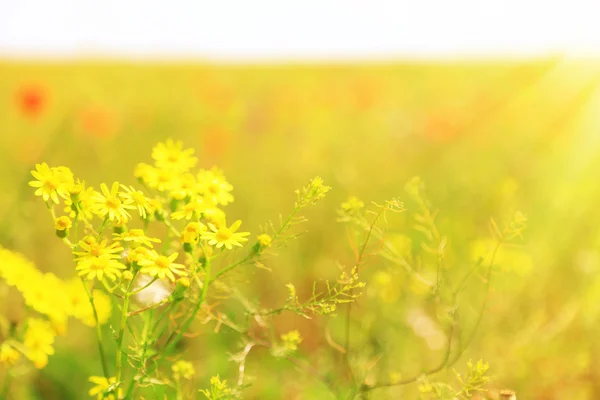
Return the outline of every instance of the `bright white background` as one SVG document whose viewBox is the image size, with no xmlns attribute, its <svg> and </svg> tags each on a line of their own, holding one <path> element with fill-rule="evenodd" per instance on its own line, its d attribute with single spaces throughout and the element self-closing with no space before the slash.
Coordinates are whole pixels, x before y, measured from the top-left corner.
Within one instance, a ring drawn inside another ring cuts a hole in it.
<svg viewBox="0 0 600 400">
<path fill-rule="evenodd" d="M 161 1 L 123 0 L 119 1 L 61 0 L 0 0 L 0 57 L 116 57 L 139 58 L 185 58 L 226 60 L 365 59 L 541 56 L 563 54 L 580 56 L 600 55 L 600 1 L 514 0 L 399 0 L 393 1 L 359 0 L 240 0 L 193 0 Z"/>
</svg>

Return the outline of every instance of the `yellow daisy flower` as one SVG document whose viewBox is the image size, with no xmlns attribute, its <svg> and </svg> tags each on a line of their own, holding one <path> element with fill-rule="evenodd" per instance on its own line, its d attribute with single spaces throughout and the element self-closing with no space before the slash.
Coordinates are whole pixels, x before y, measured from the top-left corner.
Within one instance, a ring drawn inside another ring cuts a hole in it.
<svg viewBox="0 0 600 400">
<path fill-rule="evenodd" d="M 143 259 L 138 262 L 141 267 L 140 272 L 153 276 L 157 276 L 161 279 L 167 277 L 174 283 L 175 279 L 174 273 L 181 276 L 187 276 L 187 274 L 184 270 L 186 266 L 173 262 L 178 258 L 178 253 L 174 253 L 167 257 L 167 256 L 160 255 L 155 251 L 149 251 L 149 258 Z"/>
<path fill-rule="evenodd" d="M 63 180 L 60 173 L 59 174 L 55 168 L 51 169 L 46 163 L 36 164 L 36 170 L 31 172 L 36 181 L 29 181 L 29 185 L 38 189 L 34 192 L 36 196 L 41 196 L 46 203 L 51 199 L 54 203 L 59 204 L 59 196 L 64 197 L 69 196 L 65 189 Z"/>
<path fill-rule="evenodd" d="M 170 218 L 174 220 L 179 220 L 184 219 L 189 220 L 193 218 L 198 219 L 201 213 L 206 210 L 206 206 L 202 198 L 196 196 L 188 203 L 184 205 L 183 209 L 172 213 Z"/>
<path fill-rule="evenodd" d="M 106 256 L 113 259 L 121 259 L 121 252 L 125 249 L 118 242 L 114 242 L 107 246 L 107 240 L 105 239 L 98 243 L 94 236 L 89 235 L 83 238 L 78 244 L 82 251 L 75 251 L 72 253 L 76 256 L 76 260 L 79 260 L 87 258 L 94 258 L 102 256 Z"/>
<path fill-rule="evenodd" d="M 188 197 L 192 197 L 197 194 L 198 188 L 196 177 L 190 173 L 186 173 L 179 176 L 179 178 L 175 181 L 170 193 L 170 197 L 177 200 L 182 200 Z"/>
<path fill-rule="evenodd" d="M 194 152 L 194 149 L 182 149 L 183 145 L 181 141 L 176 142 L 171 139 L 167 139 L 167 141 L 163 143 L 158 143 L 152 150 L 152 157 L 155 161 L 155 165 L 159 168 L 168 168 L 178 172 L 185 172 L 194 167 L 199 159 L 193 156 Z"/>
<path fill-rule="evenodd" d="M 94 203 L 93 196 L 95 192 L 94 187 L 89 187 L 85 188 L 85 183 L 80 183 L 83 187 L 81 191 L 75 197 L 72 191 L 70 191 L 71 194 L 70 198 L 66 199 L 64 203 L 65 205 L 64 212 L 67 213 L 70 218 L 75 218 L 77 215 L 77 219 L 81 221 L 84 220 L 91 220 L 94 215 L 91 210 Z M 78 213 L 75 208 L 74 201 L 76 202 L 79 209 Z"/>
<path fill-rule="evenodd" d="M 134 172 L 134 176 L 142 183 L 146 184 L 150 181 L 154 180 L 158 170 L 154 167 L 145 163 L 140 163 L 135 166 Z"/>
<path fill-rule="evenodd" d="M 106 255 L 101 255 L 100 257 L 90 258 L 85 258 L 79 261 L 75 270 L 79 271 L 78 276 L 85 276 L 85 279 L 91 280 L 96 278 L 101 281 L 105 276 L 114 281 L 117 277 L 121 275 L 121 270 L 126 269 L 126 266 Z"/>
<path fill-rule="evenodd" d="M 148 246 L 149 248 L 153 247 L 152 243 L 161 243 L 161 239 L 147 237 L 142 229 L 130 229 L 129 231 L 121 233 L 120 234 L 116 233 L 114 235 L 115 240 L 123 241 L 127 242 L 131 242 Z"/>
<path fill-rule="evenodd" d="M 139 213 L 141 217 L 145 219 L 148 214 L 152 214 L 154 210 L 153 209 L 149 198 L 146 197 L 142 191 L 137 190 L 130 186 L 121 185 L 121 187 L 125 192 L 120 193 L 121 198 L 126 202 L 128 202 L 132 205 L 137 208 Z"/>
<path fill-rule="evenodd" d="M 114 182 L 110 191 L 105 183 L 101 184 L 101 189 L 102 193 L 95 192 L 92 198 L 93 198 L 94 203 L 91 210 L 96 214 L 102 217 L 107 217 L 111 221 L 116 221 L 125 222 L 132 218 L 127 209 L 135 209 L 136 207 L 131 204 L 134 200 L 128 199 L 121 200 L 119 193 L 119 182 Z"/>
<path fill-rule="evenodd" d="M 44 368 L 47 364 L 48 360 L 48 355 L 54 354 L 54 350 L 53 346 L 55 338 L 55 334 L 49 322 L 41 319 L 33 318 L 27 319 L 27 330 L 25 333 L 23 343 L 26 349 L 26 357 L 30 359 L 38 369 Z"/>
<path fill-rule="evenodd" d="M 224 246 L 228 249 L 232 249 L 233 246 L 243 247 L 241 243 L 249 240 L 244 237 L 251 234 L 248 232 L 236 232 L 242 223 L 239 219 L 228 228 L 225 223 L 218 228 L 211 223 L 207 224 L 211 231 L 202 234 L 201 239 L 208 240 L 208 244 L 220 248 Z"/>
<path fill-rule="evenodd" d="M 210 202 L 214 204 L 219 204 L 223 206 L 227 205 L 229 203 L 234 201 L 234 197 L 230 192 L 234 187 L 226 181 L 221 171 L 216 168 L 209 170 L 201 170 L 197 176 L 199 192 Z"/>
</svg>

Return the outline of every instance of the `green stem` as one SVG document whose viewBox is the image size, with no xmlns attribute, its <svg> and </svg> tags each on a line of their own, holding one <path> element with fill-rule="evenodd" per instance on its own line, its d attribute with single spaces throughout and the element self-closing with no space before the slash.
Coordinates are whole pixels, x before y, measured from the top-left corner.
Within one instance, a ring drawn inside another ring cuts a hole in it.
<svg viewBox="0 0 600 400">
<path fill-rule="evenodd" d="M 96 327 L 96 332 L 98 348 L 100 356 L 103 372 L 106 379 L 110 377 L 106 358 L 106 354 L 103 346 L 101 326 L 99 320 L 97 312 L 92 294 L 89 290 L 85 282 L 82 277 L 81 281 L 83 286 L 85 290 L 92 308 Z"/>
<path fill-rule="evenodd" d="M 181 339 L 191 324 L 206 298 L 208 287 L 211 280 L 210 272 L 211 262 L 210 258 L 207 258 L 204 266 L 205 274 L 204 282 L 201 294 L 199 299 L 193 310 L 187 319 L 178 331 L 178 332 L 172 341 L 168 341 L 165 348 L 161 359 L 164 359 L 177 344 Z"/>
<path fill-rule="evenodd" d="M 123 303 L 122 312 L 117 342 L 116 367 L 116 382 L 119 383 L 121 382 L 122 372 L 122 347 L 128 313 L 129 301 L 131 295 L 130 291 L 133 284 L 135 280 L 136 272 L 133 277 L 128 286 L 125 294 L 125 298 Z"/>
<path fill-rule="evenodd" d="M 7 400 L 8 398 L 9 391 L 10 387 L 10 383 L 12 376 L 9 370 L 7 370 L 6 373 L 2 389 L 0 392 L 0 400 Z"/>
</svg>

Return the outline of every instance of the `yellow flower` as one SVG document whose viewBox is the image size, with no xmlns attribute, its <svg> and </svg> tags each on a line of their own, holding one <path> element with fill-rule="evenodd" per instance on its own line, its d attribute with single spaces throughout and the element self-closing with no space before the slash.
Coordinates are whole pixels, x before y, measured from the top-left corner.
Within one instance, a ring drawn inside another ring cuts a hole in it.
<svg viewBox="0 0 600 400">
<path fill-rule="evenodd" d="M 7 366 L 14 366 L 21 357 L 21 354 L 15 349 L 6 342 L 0 345 L 0 362 L 4 363 Z"/>
<path fill-rule="evenodd" d="M 138 264 L 142 267 L 140 272 L 148 274 L 152 276 L 157 276 L 161 279 L 167 277 L 174 283 L 175 279 L 174 273 L 181 276 L 187 276 L 187 274 L 184 270 L 186 266 L 172 262 L 177 259 L 179 253 L 174 253 L 169 256 L 158 255 L 157 251 L 150 251 L 150 258 L 140 260 Z"/>
<path fill-rule="evenodd" d="M 23 291 L 31 283 L 34 278 L 37 278 L 41 275 L 32 262 L 22 255 L 0 247 L 0 268 L 0 277 L 4 279 L 9 286 L 15 286 L 19 291 Z"/>
<path fill-rule="evenodd" d="M 194 244 L 198 243 L 200 237 L 200 233 L 206 231 L 207 227 L 203 224 L 198 222 L 191 222 L 186 225 L 182 233 L 181 237 L 182 243 Z"/>
<path fill-rule="evenodd" d="M 175 379 L 179 379 L 182 377 L 189 380 L 195 375 L 195 370 L 192 363 L 188 361 L 180 360 L 172 364 L 172 370 L 174 374 Z"/>
<path fill-rule="evenodd" d="M 51 273 L 42 274 L 38 273 L 30 277 L 30 282 L 21 289 L 26 304 L 33 309 L 40 313 L 48 316 L 54 323 L 57 331 L 63 334 L 66 329 L 67 315 L 69 312 L 69 302 L 65 292 L 65 286 L 63 281 Z"/>
<path fill-rule="evenodd" d="M 196 197 L 189 202 L 190 203 L 185 204 L 182 210 L 174 212 L 170 215 L 173 220 L 179 220 L 184 219 L 189 220 L 193 218 L 197 219 L 203 211 L 207 208 L 202 198 Z"/>
<path fill-rule="evenodd" d="M 151 253 L 149 249 L 145 247 L 140 246 L 132 250 L 128 253 L 126 258 L 127 262 L 131 263 L 135 262 L 139 264 L 140 260 L 150 259 L 151 257 Z"/>
<path fill-rule="evenodd" d="M 177 172 L 185 172 L 194 167 L 198 159 L 193 156 L 194 152 L 194 149 L 188 149 L 182 150 L 183 145 L 181 141 L 174 142 L 172 139 L 167 139 L 166 143 L 158 143 L 152 150 L 152 157 L 155 161 L 155 165 L 159 168 L 166 168 L 171 169 Z"/>
<path fill-rule="evenodd" d="M 145 163 L 140 163 L 135 166 L 134 172 L 134 176 L 143 183 L 147 183 L 147 182 L 155 180 L 155 176 L 157 173 L 157 169 L 154 167 Z"/>
<path fill-rule="evenodd" d="M 71 219 L 77 217 L 78 220 L 91 220 L 94 214 L 92 213 L 91 209 L 94 203 L 93 196 L 95 192 L 92 186 L 85 188 L 85 182 L 79 183 L 82 187 L 81 191 L 75 197 L 70 189 L 71 196 L 63 202 L 65 205 L 64 212 L 68 214 Z M 77 206 L 78 210 L 75 207 Z"/>
<path fill-rule="evenodd" d="M 130 229 L 129 231 L 118 234 L 115 233 L 114 236 L 115 240 L 123 241 L 127 242 L 131 242 L 148 246 L 149 247 L 153 247 L 152 243 L 161 243 L 161 239 L 147 237 L 142 229 Z"/>
<path fill-rule="evenodd" d="M 55 337 L 55 334 L 49 322 L 41 319 L 31 318 L 27 320 L 27 329 L 24 336 L 24 344 L 26 351 L 25 355 L 33 362 L 36 368 L 40 369 L 46 367 L 48 360 L 48 355 L 54 354 L 54 350 L 53 345 Z"/>
<path fill-rule="evenodd" d="M 88 392 L 90 396 L 97 396 L 97 400 L 108 400 L 106 399 L 114 400 L 117 398 L 123 398 L 123 392 L 120 387 L 117 391 L 117 395 L 115 398 L 114 392 L 116 388 L 115 385 L 117 384 L 116 377 L 111 377 L 107 379 L 106 377 L 94 376 L 89 377 L 89 381 L 97 386 L 92 387 Z"/>
<path fill-rule="evenodd" d="M 87 258 L 94 258 L 102 256 L 106 256 L 113 259 L 121 259 L 120 253 L 125 249 L 118 242 L 114 242 L 107 246 L 107 240 L 105 239 L 98 243 L 94 236 L 89 235 L 83 238 L 78 244 L 82 251 L 75 251 L 72 253 L 76 256 L 76 260 L 81 260 Z"/>
<path fill-rule="evenodd" d="M 347 201 L 341 204 L 341 208 L 342 212 L 353 215 L 354 214 L 358 213 L 363 207 L 364 209 L 364 204 L 361 200 L 354 196 L 350 196 Z"/>
<path fill-rule="evenodd" d="M 66 294 L 69 301 L 70 314 L 88 326 L 92 327 L 96 327 L 96 320 L 94 315 L 94 311 L 89 301 L 86 291 L 79 278 L 74 278 L 66 282 L 65 287 Z M 92 293 L 94 304 L 100 325 L 105 324 L 111 316 L 112 306 L 110 298 L 102 290 L 94 290 Z"/>
<path fill-rule="evenodd" d="M 55 223 L 55 229 L 58 231 L 65 231 L 71 228 L 72 226 L 72 222 L 70 218 L 66 216 L 61 216 L 54 221 Z"/>
<path fill-rule="evenodd" d="M 90 280 L 97 278 L 99 280 L 103 280 L 104 276 L 105 276 L 114 281 L 117 277 L 121 275 L 121 270 L 126 268 L 126 266 L 106 255 L 101 255 L 100 257 L 90 258 L 85 258 L 79 261 L 75 270 L 79 271 L 78 276 L 85 276 L 85 279 Z"/>
<path fill-rule="evenodd" d="M 272 239 L 270 235 L 266 234 L 263 233 L 263 234 L 258 235 L 257 240 L 259 243 L 261 247 L 267 247 L 271 245 L 272 241 Z"/>
<path fill-rule="evenodd" d="M 66 198 L 68 195 L 64 183 L 65 174 L 54 168 L 51 169 L 46 163 L 36 164 L 36 170 L 31 172 L 31 173 L 37 180 L 29 182 L 29 185 L 36 188 L 35 195 L 40 196 L 47 202 L 51 199 L 54 203 L 59 204 L 59 195 Z"/>
<path fill-rule="evenodd" d="M 145 218 L 154 211 L 151 205 L 150 200 L 146 197 L 142 191 L 137 190 L 130 186 L 121 185 L 121 187 L 125 192 L 120 193 L 121 198 L 127 203 L 127 202 L 137 208 L 141 218 Z"/>
<path fill-rule="evenodd" d="M 211 231 L 203 233 L 201 239 L 208 240 L 208 244 L 220 248 L 224 246 L 228 249 L 232 249 L 233 246 L 242 247 L 241 242 L 244 242 L 248 240 L 245 236 L 249 235 L 249 232 L 236 232 L 241 225 L 241 221 L 239 219 L 228 228 L 225 223 L 218 228 L 210 222 L 208 225 Z"/>
<path fill-rule="evenodd" d="M 182 200 L 188 197 L 192 197 L 197 194 L 198 186 L 196 181 L 196 177 L 190 173 L 184 173 L 175 181 L 170 192 L 170 197 L 177 200 Z"/>
<path fill-rule="evenodd" d="M 101 184 L 101 189 L 102 193 L 95 192 L 92 198 L 94 202 L 92 206 L 92 211 L 99 216 L 108 218 L 111 221 L 116 221 L 125 222 L 132 218 L 127 209 L 135 209 L 135 206 L 131 205 L 132 201 L 131 199 L 127 199 L 121 200 L 119 194 L 119 182 L 114 182 L 110 191 L 105 183 Z"/>
<path fill-rule="evenodd" d="M 219 204 L 224 206 L 234 201 L 234 197 L 229 193 L 234 187 L 226 181 L 221 171 L 214 167 L 212 170 L 201 170 L 197 176 L 199 190 L 208 201 L 214 204 Z"/>
</svg>

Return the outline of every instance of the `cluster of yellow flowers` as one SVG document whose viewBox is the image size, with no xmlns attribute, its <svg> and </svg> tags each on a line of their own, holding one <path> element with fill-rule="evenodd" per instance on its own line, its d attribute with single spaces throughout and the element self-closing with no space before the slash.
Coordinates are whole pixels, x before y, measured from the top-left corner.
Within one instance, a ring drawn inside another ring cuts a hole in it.
<svg viewBox="0 0 600 400">
<path fill-rule="evenodd" d="M 43 274 L 24 257 L 1 248 L 0 257 L 5 261 L 0 267 L 0 277 L 23 294 L 27 306 L 41 314 L 40 318 L 28 318 L 14 334 L 1 336 L 7 338 L 0 348 L 0 361 L 14 365 L 23 354 L 40 369 L 48 363 L 48 355 L 52 355 L 55 335 L 65 333 L 68 317 L 72 316 L 91 326 L 105 323 L 111 314 L 111 301 L 108 294 L 127 299 L 133 294 L 132 289 L 142 281 L 151 283 L 158 279 L 181 283 L 177 286 L 189 287 L 191 277 L 198 273 L 197 260 L 212 256 L 214 251 L 223 251 L 241 247 L 249 233 L 239 231 L 241 220 L 228 225 L 222 208 L 233 201 L 232 188 L 219 169 L 192 171 L 198 161 L 192 149 L 183 149 L 181 142 L 168 140 L 155 146 L 152 151 L 153 165 L 139 163 L 133 174 L 143 186 L 142 190 L 117 182 L 100 184 L 100 192 L 87 185 L 85 181 L 74 178 L 72 171 L 65 166 L 51 167 L 44 163 L 38 164 L 32 174 L 35 179 L 29 183 L 46 203 L 52 217 L 57 236 L 70 247 L 75 263 L 75 272 L 79 276 L 65 282 L 50 273 Z M 89 391 L 92 396 L 120 395 L 113 387 L 120 378 L 120 361 L 117 361 L 117 377 L 106 376 L 89 378 L 96 386 Z M 146 231 L 151 222 L 163 223 L 169 229 L 168 242 L 160 251 L 153 247 L 162 240 L 147 236 Z M 179 363 L 174 370 L 175 375 L 187 378 L 193 374 L 192 364 Z M 271 237 L 263 233 L 257 242 L 261 248 L 270 246 Z M 181 251 L 194 255 L 178 263 Z M 144 227 L 133 226 L 137 216 Z"/>
<path fill-rule="evenodd" d="M 227 226 L 225 212 L 219 208 L 233 201 L 232 188 L 218 169 L 202 170 L 195 174 L 189 171 L 198 163 L 193 149 L 182 149 L 182 143 L 168 140 L 155 146 L 152 151 L 153 165 L 141 163 L 135 168 L 135 177 L 156 195 L 149 197 L 142 191 L 116 182 L 109 186 L 103 182 L 100 186 L 100 192 L 86 186 L 84 181 L 75 180 L 71 171 L 65 166 L 50 168 L 46 163 L 38 164 L 32 174 L 36 180 L 29 183 L 36 188 L 35 194 L 42 197 L 52 211 L 57 235 L 68 240 L 69 230 L 73 228 L 72 220 L 84 222 L 88 235 L 76 243 L 70 243 L 77 261 L 77 273 L 86 279 L 104 282 L 105 278 L 112 280 L 132 275 L 126 264 L 139 269 L 140 273 L 163 279 L 167 278 L 173 282 L 179 277 L 187 277 L 186 266 L 175 262 L 180 253 L 162 254 L 153 249 L 153 243 L 161 243 L 159 239 L 148 237 L 142 229 L 127 229 L 127 225 L 132 219 L 131 212 L 136 211 L 141 219 L 147 222 L 154 220 L 164 222 L 179 236 L 184 250 L 189 251 L 201 241 L 218 249 L 231 249 L 235 246 L 241 247 L 249 232 L 237 232 L 241 224 L 241 220 Z M 116 230 L 112 242 L 101 238 L 103 231 L 110 222 Z M 57 217 L 54 212 L 54 204 L 59 204 L 62 198 L 66 215 Z M 190 221 L 180 233 L 171 223 L 183 219 Z M 95 216 L 103 220 L 98 233 L 94 231 L 91 221 Z"/>
<path fill-rule="evenodd" d="M 63 281 L 51 273 L 42 273 L 35 267 L 33 263 L 22 255 L 0 247 L 0 257 L 3 261 L 0 265 L 0 276 L 7 285 L 15 287 L 23 296 L 26 306 L 42 315 L 28 318 L 13 334 L 2 334 L 6 339 L 0 346 L 0 361 L 10 365 L 17 363 L 21 358 L 21 354 L 25 355 L 37 368 L 44 368 L 48 361 L 48 356 L 54 353 L 53 346 L 55 335 L 66 333 L 68 317 L 74 317 L 91 326 L 95 325 L 92 308 L 85 293 L 85 289 L 77 279 Z M 111 303 L 107 295 L 99 291 L 94 291 L 93 295 L 97 310 L 100 324 L 106 322 L 111 312 Z"/>
</svg>

